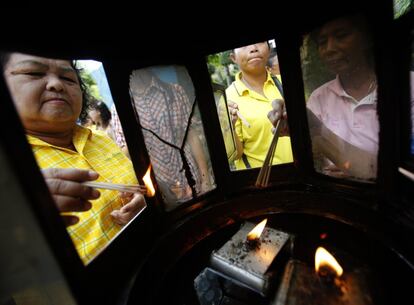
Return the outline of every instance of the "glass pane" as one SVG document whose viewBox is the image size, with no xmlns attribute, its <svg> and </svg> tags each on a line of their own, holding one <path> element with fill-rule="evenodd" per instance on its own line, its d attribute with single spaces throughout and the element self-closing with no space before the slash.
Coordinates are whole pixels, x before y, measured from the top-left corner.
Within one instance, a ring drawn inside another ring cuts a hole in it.
<svg viewBox="0 0 414 305">
<path fill-rule="evenodd" d="M 305 37 L 301 51 L 303 76 L 314 159 L 315 170 L 319 172 L 333 177 L 355 179 L 365 181 L 376 179 L 379 125 L 377 115 L 377 84 L 372 53 L 372 39 L 365 18 L 359 15 L 353 15 L 328 22 Z"/>
<path fill-rule="evenodd" d="M 135 110 L 142 128 L 145 142 L 157 182 L 164 200 L 166 209 L 170 210 L 178 206 L 182 203 L 214 189 L 215 183 L 204 133 L 193 85 L 186 69 L 179 66 L 160 66 L 143 69 L 135 70 L 130 75 L 130 90 Z"/>
<path fill-rule="evenodd" d="M 226 151 L 228 160 L 232 169 L 234 169 L 234 162 L 237 152 L 235 140 L 235 136 L 233 128 L 231 124 L 229 112 L 227 105 L 225 91 L 225 87 L 215 83 L 213 83 L 213 88 L 215 101 L 218 115 L 225 146 Z"/>
<path fill-rule="evenodd" d="M 90 96 L 87 111 L 82 113 L 78 121 L 80 125 L 88 128 L 98 133 L 104 134 L 112 139 L 121 149 L 125 155 L 129 157 L 129 153 L 119 118 L 112 97 L 109 86 L 102 63 L 94 60 L 77 60 L 76 63 L 81 70 L 80 75 L 87 86 Z"/>
<path fill-rule="evenodd" d="M 262 167 L 273 138 L 274 127 L 268 116 L 270 112 L 274 113 L 274 106 L 283 107 L 283 95 L 282 80 L 280 74 L 274 40 L 257 43 L 210 55 L 207 58 L 207 64 L 210 74 L 213 88 L 220 86 L 225 89 L 226 99 L 216 103 L 230 167 L 233 170 L 238 170 Z M 285 128 L 279 137 L 275 153 L 271 165 L 293 162 L 291 146 L 287 128 Z M 222 108 L 225 103 L 229 109 L 230 117 L 221 115 L 223 112 Z M 231 126 L 235 144 L 231 144 L 229 130 Z M 233 145 L 237 148 L 234 154 L 232 150 Z"/>
<path fill-rule="evenodd" d="M 87 182 L 106 182 L 112 187 L 116 184 L 138 184 L 131 162 L 107 134 L 110 124 L 109 113 L 111 98 L 109 87 L 100 85 L 106 77 L 101 64 L 96 62 L 82 62 L 84 70 L 80 69 L 77 63 L 71 61 L 47 58 L 17 53 L 12 53 L 2 56 L 3 69 L 6 81 L 38 164 L 41 169 L 47 184 L 66 223 L 68 231 L 83 262 L 87 264 L 101 252 L 146 206 L 144 196 L 138 192 L 114 190 L 101 185 L 92 187 L 83 184 Z M 90 127 L 82 127 L 82 123 L 87 125 L 91 123 Z"/>
<path fill-rule="evenodd" d="M 411 40 L 412 38 L 411 45 L 411 58 L 410 77 L 410 81 L 411 93 L 410 91 L 411 97 L 411 154 L 414 155 L 414 31 L 412 31 L 411 34 Z"/>
<path fill-rule="evenodd" d="M 403 15 L 412 9 L 414 5 L 414 1 L 412 0 L 393 0 L 394 14 L 394 19 L 396 19 Z"/>
</svg>

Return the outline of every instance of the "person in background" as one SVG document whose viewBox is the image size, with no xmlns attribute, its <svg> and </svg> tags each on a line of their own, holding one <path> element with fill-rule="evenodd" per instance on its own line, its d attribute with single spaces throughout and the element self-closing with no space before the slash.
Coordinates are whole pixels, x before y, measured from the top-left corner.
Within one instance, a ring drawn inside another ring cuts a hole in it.
<svg viewBox="0 0 414 305">
<path fill-rule="evenodd" d="M 112 117 L 111 112 L 108 107 L 103 101 L 92 98 L 90 102 L 88 113 L 86 120 L 81 126 L 92 128 L 90 129 L 101 131 L 105 134 L 109 136 L 112 140 L 116 140 L 111 126 L 111 119 Z"/>
<path fill-rule="evenodd" d="M 308 115 L 311 128 L 316 119 L 320 121 L 318 128 L 311 129 L 313 140 L 314 156 L 321 154 L 329 158 L 330 162 L 324 162 L 322 171 L 332 175 L 337 172 L 339 177 L 349 175 L 364 179 L 372 179 L 376 176 L 379 128 L 377 113 L 377 84 L 372 49 L 373 44 L 367 22 L 362 15 L 352 15 L 327 22 L 311 34 L 317 46 L 318 54 L 329 70 L 336 74 L 336 78 L 324 84 L 313 91 L 307 102 L 307 107 L 311 113 Z"/>
<path fill-rule="evenodd" d="M 155 176 L 168 210 L 177 206 L 182 202 L 190 199 L 197 195 L 202 194 L 212 189 L 211 176 L 198 129 L 202 123 L 192 115 L 192 105 L 183 87 L 177 84 L 164 82 L 149 68 L 133 71 L 130 78 L 130 89 L 133 100 L 133 106 L 138 117 L 144 136 L 145 143 L 150 157 Z M 114 132 L 117 136 L 117 144 L 122 146 L 125 141 L 120 124 L 114 124 Z M 113 116 L 114 122 L 119 122 L 118 116 Z"/>
<path fill-rule="evenodd" d="M 81 126 L 76 123 L 81 113 L 87 106 L 87 91 L 80 79 L 78 70 L 71 61 L 46 58 L 18 53 L 11 53 L 2 55 L 2 66 L 5 79 L 38 164 L 41 169 L 48 187 L 65 222 L 69 233 L 82 260 L 85 264 L 89 262 L 108 245 L 111 240 L 121 231 L 122 227 L 135 217 L 146 205 L 142 193 L 125 194 L 110 190 L 98 190 L 81 184 L 86 181 L 95 181 L 128 184 L 138 184 L 132 164 L 123 154 L 112 140 Z"/>
<path fill-rule="evenodd" d="M 232 61 L 239 66 L 240 72 L 236 75 L 236 79 L 226 90 L 229 111 L 231 115 L 236 137 L 237 154 L 235 162 L 236 169 L 242 169 L 258 167 L 262 166 L 273 137 L 271 118 L 278 114 L 274 113 L 273 106 L 283 99 L 281 94 L 267 69 L 267 65 L 270 53 L 270 49 L 269 45 L 266 41 L 234 49 L 230 56 Z M 289 136 L 280 136 L 272 164 L 279 164 L 293 162 L 290 138 Z"/>
<path fill-rule="evenodd" d="M 272 50 L 272 51 L 269 57 L 268 64 L 268 69 L 272 76 L 274 82 L 278 89 L 281 94 L 282 97 L 284 97 L 282 83 L 281 75 L 280 71 L 279 64 L 278 56 L 275 50 Z"/>
<path fill-rule="evenodd" d="M 120 120 L 114 104 L 111 107 L 111 120 L 110 127 L 112 131 L 113 138 L 116 143 L 127 157 L 130 158 L 130 156 L 128 148 L 125 139 Z"/>
</svg>

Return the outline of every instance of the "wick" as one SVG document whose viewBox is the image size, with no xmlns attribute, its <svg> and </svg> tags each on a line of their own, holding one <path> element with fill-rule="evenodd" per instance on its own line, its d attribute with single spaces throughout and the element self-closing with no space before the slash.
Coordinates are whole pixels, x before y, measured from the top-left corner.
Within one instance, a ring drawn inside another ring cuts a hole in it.
<svg viewBox="0 0 414 305">
<path fill-rule="evenodd" d="M 260 238 L 255 238 L 251 239 L 247 238 L 245 244 L 247 250 L 252 250 L 259 249 L 261 243 Z"/>
<path fill-rule="evenodd" d="M 329 287 L 336 293 L 340 295 L 342 295 L 344 291 L 343 282 L 337 275 L 334 270 L 330 267 L 325 265 L 322 265 L 318 271 L 318 277 L 320 281 L 325 287 Z"/>
</svg>

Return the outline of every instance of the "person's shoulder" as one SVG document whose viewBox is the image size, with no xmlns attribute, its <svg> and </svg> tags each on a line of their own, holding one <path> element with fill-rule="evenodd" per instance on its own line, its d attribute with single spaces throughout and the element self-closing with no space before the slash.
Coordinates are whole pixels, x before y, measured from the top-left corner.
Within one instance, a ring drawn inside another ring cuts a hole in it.
<svg viewBox="0 0 414 305">
<path fill-rule="evenodd" d="M 311 94 L 309 98 L 309 100 L 316 99 L 320 98 L 321 96 L 325 96 L 330 92 L 333 90 L 333 86 L 334 86 L 336 82 L 336 78 L 332 80 L 327 82 L 316 88 Z"/>
<path fill-rule="evenodd" d="M 115 143 L 109 136 L 105 131 L 99 130 L 95 130 L 87 128 L 90 132 L 91 134 L 90 139 L 92 139 L 95 141 L 93 142 L 98 142 L 105 143 L 105 145 L 112 145 L 112 144 L 116 145 Z"/>
<path fill-rule="evenodd" d="M 92 132 L 95 136 L 106 137 L 107 137 L 107 135 L 105 131 L 94 129 L 96 130 L 92 130 Z"/>
<path fill-rule="evenodd" d="M 236 83 L 235 85 L 236 81 L 233 81 L 225 90 L 226 94 L 237 92 L 236 85 Z"/>
<path fill-rule="evenodd" d="M 177 83 L 163 82 L 163 86 L 164 90 L 167 90 L 167 92 L 171 92 L 173 95 L 177 96 L 187 96 L 187 94 L 183 86 Z"/>
<path fill-rule="evenodd" d="M 171 83 L 165 82 L 165 85 L 174 90 L 179 91 L 184 91 L 183 85 L 182 87 L 180 84 L 176 83 Z"/>
</svg>

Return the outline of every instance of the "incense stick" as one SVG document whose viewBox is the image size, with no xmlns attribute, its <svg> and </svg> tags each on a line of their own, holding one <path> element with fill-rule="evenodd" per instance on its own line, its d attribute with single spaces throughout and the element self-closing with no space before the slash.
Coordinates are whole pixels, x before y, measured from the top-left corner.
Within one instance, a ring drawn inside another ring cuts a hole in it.
<svg viewBox="0 0 414 305">
<path fill-rule="evenodd" d="M 264 161 L 262 168 L 261 168 L 255 184 L 256 187 L 267 187 L 270 176 L 271 168 L 275 151 L 277 146 L 279 135 L 283 125 L 284 125 L 284 121 L 280 120 L 279 120 L 276 125 L 274 134 L 269 148 Z"/>
<path fill-rule="evenodd" d="M 413 181 L 414 181 L 414 174 L 411 172 L 401 167 L 400 168 L 399 166 L 398 171 L 406 177 Z"/>
<path fill-rule="evenodd" d="M 239 110 L 237 110 L 237 114 L 239 118 L 240 118 L 242 122 L 246 127 L 250 128 L 250 124 L 249 123 L 244 117 L 245 116 L 242 116 Z"/>
<path fill-rule="evenodd" d="M 146 194 L 147 190 L 146 186 L 139 185 L 137 184 L 119 184 L 100 182 L 96 182 L 86 181 L 88 182 L 83 182 L 82 184 L 90 187 L 102 189 L 117 190 L 122 192 L 133 193 L 137 193 Z"/>
</svg>

